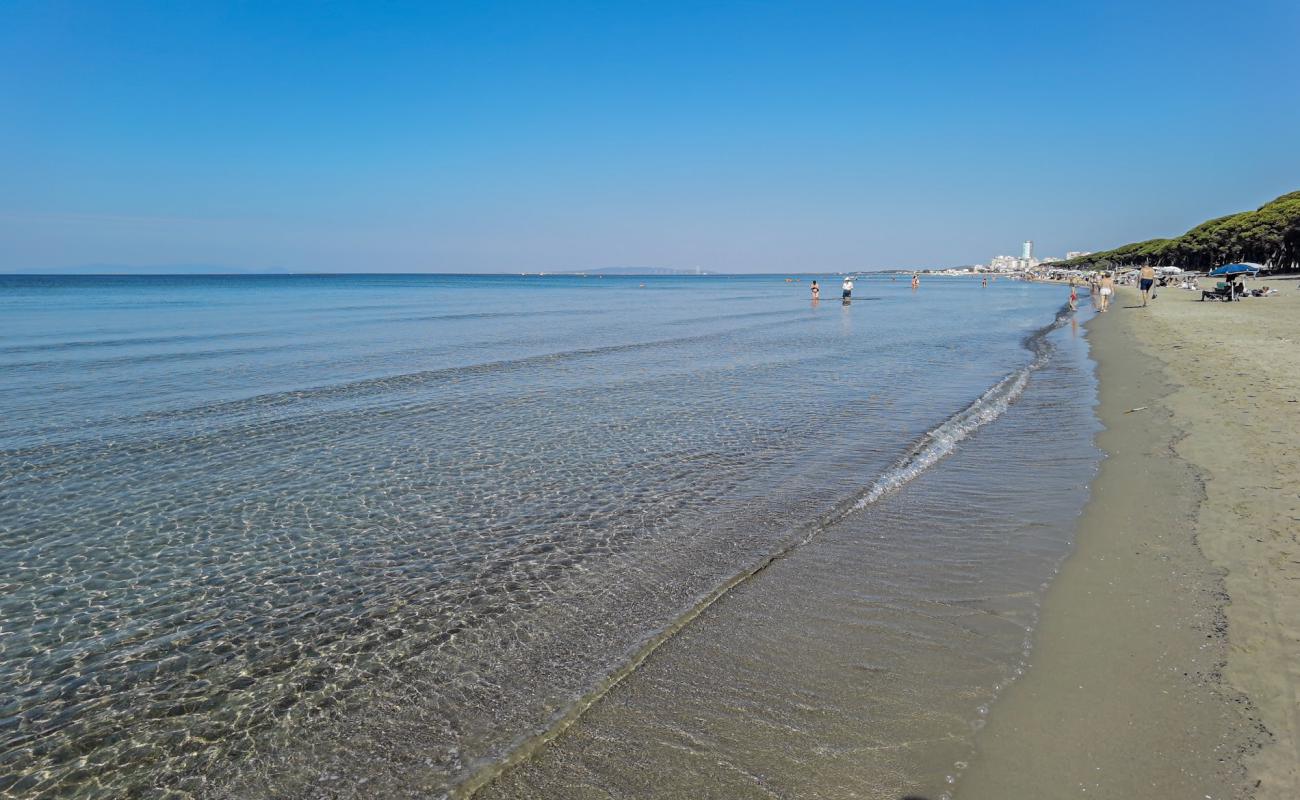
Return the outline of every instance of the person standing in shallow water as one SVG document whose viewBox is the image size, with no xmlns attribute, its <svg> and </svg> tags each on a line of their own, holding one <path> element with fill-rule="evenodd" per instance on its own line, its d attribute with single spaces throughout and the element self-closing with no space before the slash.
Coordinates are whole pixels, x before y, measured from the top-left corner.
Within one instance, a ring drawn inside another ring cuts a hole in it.
<svg viewBox="0 0 1300 800">
<path fill-rule="evenodd" d="M 820 288 L 817 281 L 813 280 L 811 284 L 811 298 L 818 301 L 820 293 Z"/>
<path fill-rule="evenodd" d="M 847 276 L 843 279 L 842 286 L 842 300 L 850 300 L 853 288 L 853 281 L 851 276 Z"/>
</svg>

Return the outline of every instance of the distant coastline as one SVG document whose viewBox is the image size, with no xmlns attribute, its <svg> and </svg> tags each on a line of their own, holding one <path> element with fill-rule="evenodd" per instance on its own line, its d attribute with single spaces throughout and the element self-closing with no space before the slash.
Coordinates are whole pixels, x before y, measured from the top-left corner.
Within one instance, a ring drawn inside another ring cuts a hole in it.
<svg viewBox="0 0 1300 800">
<path fill-rule="evenodd" d="M 684 269 L 649 267 L 615 267 L 586 270 L 572 270 L 550 273 L 560 275 L 596 275 L 629 276 L 715 276 L 723 273 L 719 273 L 700 269 Z"/>
</svg>

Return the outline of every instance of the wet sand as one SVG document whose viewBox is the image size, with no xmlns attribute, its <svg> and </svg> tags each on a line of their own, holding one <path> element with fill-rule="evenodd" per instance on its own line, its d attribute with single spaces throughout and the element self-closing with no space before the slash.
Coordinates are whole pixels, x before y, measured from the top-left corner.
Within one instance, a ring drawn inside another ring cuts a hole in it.
<svg viewBox="0 0 1300 800">
<path fill-rule="evenodd" d="M 1300 676 L 1300 468 L 1297 457 L 1300 440 L 1300 295 L 1293 281 L 1269 281 L 1282 295 L 1228 304 L 1195 302 L 1199 294 L 1167 289 L 1148 308 L 1138 308 L 1138 292 L 1122 287 L 1110 314 L 1097 316 L 1090 329 L 1100 376 L 1100 445 L 1107 453 L 1079 530 L 1076 551 L 1047 595 L 1030 670 L 998 703 L 977 742 L 978 754 L 956 790 L 958 800 L 1073 797 L 1300 798 L 1299 680 Z"/>
</svg>

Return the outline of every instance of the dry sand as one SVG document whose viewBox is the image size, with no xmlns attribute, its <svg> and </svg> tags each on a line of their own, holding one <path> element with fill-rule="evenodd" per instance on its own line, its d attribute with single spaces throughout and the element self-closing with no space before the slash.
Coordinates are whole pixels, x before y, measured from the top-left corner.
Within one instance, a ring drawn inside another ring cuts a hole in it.
<svg viewBox="0 0 1300 800">
<path fill-rule="evenodd" d="M 1047 595 L 1031 670 L 1000 701 L 978 743 L 980 752 L 955 792 L 959 800 L 1077 797 L 1126 798 L 1300 798 L 1300 484 L 1300 292 L 1293 281 L 1266 281 L 1283 294 L 1229 304 L 1196 302 L 1199 293 L 1167 289 L 1145 309 L 1132 289 L 1122 287 L 1110 314 L 1096 316 L 1091 334 L 1100 377 L 1101 446 L 1107 453 L 1079 528 L 1078 547 Z"/>
</svg>

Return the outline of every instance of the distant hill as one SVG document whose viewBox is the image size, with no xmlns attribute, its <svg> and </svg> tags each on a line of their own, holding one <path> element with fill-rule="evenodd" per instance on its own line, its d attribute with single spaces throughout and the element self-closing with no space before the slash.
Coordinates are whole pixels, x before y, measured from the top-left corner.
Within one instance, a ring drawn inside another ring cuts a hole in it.
<svg viewBox="0 0 1300 800">
<path fill-rule="evenodd" d="M 1256 209 L 1210 220 L 1199 225 L 1180 236 L 1169 239 L 1153 239 L 1126 245 L 1053 264 L 1058 268 L 1093 269 L 1146 264 L 1179 266 L 1185 269 L 1207 269 L 1234 262 L 1254 262 L 1267 265 L 1276 271 L 1293 271 L 1300 267 L 1300 190 L 1282 196 Z"/>
<path fill-rule="evenodd" d="M 288 270 L 281 268 L 245 268 L 216 265 L 191 264 L 187 265 L 157 265 L 92 264 L 69 267 L 39 268 L 23 268 L 4 271 L 8 274 L 50 275 L 252 275 L 282 275 L 291 274 Z"/>
</svg>

